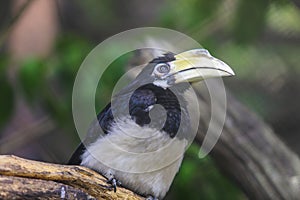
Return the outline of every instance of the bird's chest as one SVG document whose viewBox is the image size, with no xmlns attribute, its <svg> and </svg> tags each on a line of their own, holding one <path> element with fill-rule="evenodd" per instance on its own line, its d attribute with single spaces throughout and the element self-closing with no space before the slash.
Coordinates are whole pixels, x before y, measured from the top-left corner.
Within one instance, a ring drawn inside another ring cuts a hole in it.
<svg viewBox="0 0 300 200">
<path fill-rule="evenodd" d="M 187 143 L 185 140 L 176 139 L 176 137 L 172 138 L 166 133 L 147 127 L 141 127 L 137 125 L 131 120 L 123 120 L 115 126 L 114 125 L 109 134 L 102 137 L 87 147 L 87 151 L 83 154 L 81 166 L 82 165 L 89 167 L 99 172 L 108 178 L 112 176 L 121 181 L 124 186 L 137 192 L 146 195 L 150 194 L 157 197 L 163 197 L 168 190 L 176 173 L 177 173 L 180 166 Z"/>
<path fill-rule="evenodd" d="M 82 155 L 82 163 L 86 163 L 84 165 L 88 166 L 97 170 L 100 163 L 112 169 L 132 173 L 141 173 L 155 171 L 168 166 L 182 156 L 186 147 L 187 143 L 186 141 L 182 139 L 172 138 L 167 134 L 152 128 L 140 126 L 130 119 L 117 121 L 109 134 L 102 137 L 87 147 L 87 151 Z"/>
</svg>

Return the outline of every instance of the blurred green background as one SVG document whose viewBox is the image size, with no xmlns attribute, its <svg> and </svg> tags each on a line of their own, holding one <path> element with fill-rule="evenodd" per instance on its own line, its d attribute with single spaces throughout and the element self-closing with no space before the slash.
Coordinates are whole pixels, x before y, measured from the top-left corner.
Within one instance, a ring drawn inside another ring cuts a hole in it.
<svg viewBox="0 0 300 200">
<path fill-rule="evenodd" d="M 217 57 L 229 64 L 236 73 L 236 77 L 225 80 L 225 85 L 238 99 L 257 113 L 272 126 L 275 131 L 289 147 L 299 154 L 300 150 L 299 122 L 300 118 L 300 76 L 300 1 L 276 0 L 209 0 L 143 0 L 114 1 L 104 0 L 67 1 L 59 0 L 13 0 L 15 1 L 0 1 L 0 154 L 13 154 L 28 158 L 59 163 L 66 163 L 73 151 L 80 142 L 73 123 L 71 101 L 73 82 L 82 61 L 95 46 L 108 37 L 131 28 L 150 26 L 170 28 L 191 36 Z M 192 145 L 166 199 L 206 199 L 210 200 L 221 199 L 246 199 L 239 187 L 225 176 L 215 165 L 212 158 L 198 159 L 199 146 Z M 109 102 L 114 85 L 125 71 L 131 56 L 126 55 L 115 61 L 106 72 L 97 92 L 96 105 L 98 111 Z"/>
</svg>

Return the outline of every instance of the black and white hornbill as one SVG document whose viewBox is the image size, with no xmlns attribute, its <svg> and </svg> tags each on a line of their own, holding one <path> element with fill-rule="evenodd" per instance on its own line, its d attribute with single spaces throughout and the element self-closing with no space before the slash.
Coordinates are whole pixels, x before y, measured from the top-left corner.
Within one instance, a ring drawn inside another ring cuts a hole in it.
<svg viewBox="0 0 300 200">
<path fill-rule="evenodd" d="M 221 61 L 211 56 L 207 50 L 203 49 L 194 49 L 179 54 L 167 53 L 150 61 L 133 81 L 112 98 L 112 102 L 106 106 L 102 112 L 98 114 L 97 119 L 91 125 L 85 140 L 80 145 L 70 160 L 69 164 L 86 166 L 95 170 L 107 177 L 115 190 L 117 183 L 122 183 L 123 186 L 132 190 L 151 199 L 164 198 L 174 178 L 180 167 L 186 146 L 191 137 L 190 121 L 192 120 L 189 115 L 187 107 L 189 102 L 187 91 L 191 88 L 189 83 L 203 80 L 212 77 L 232 76 L 234 73 L 228 65 Z"/>
</svg>

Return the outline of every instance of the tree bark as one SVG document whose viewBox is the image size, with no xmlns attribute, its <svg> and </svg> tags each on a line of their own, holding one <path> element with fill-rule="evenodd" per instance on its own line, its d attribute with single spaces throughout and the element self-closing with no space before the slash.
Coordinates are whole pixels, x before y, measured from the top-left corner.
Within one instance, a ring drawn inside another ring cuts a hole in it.
<svg viewBox="0 0 300 200">
<path fill-rule="evenodd" d="M 124 188 L 118 187 L 115 194 L 109 187 L 110 185 L 106 183 L 106 178 L 90 169 L 80 166 L 70 166 L 39 162 L 8 155 L 0 155 L 0 199 L 40 199 L 101 199 L 116 200 L 114 199 L 140 200 L 144 198 Z"/>
<path fill-rule="evenodd" d="M 225 124 L 221 136 L 211 152 L 211 155 L 220 169 L 225 172 L 228 176 L 236 181 L 238 185 L 250 199 L 287 199 L 291 200 L 296 199 L 300 199 L 300 162 L 299 157 L 286 146 L 276 135 L 271 128 L 256 115 L 244 106 L 227 91 L 227 114 Z M 194 86 L 195 91 L 198 96 L 201 116 L 199 130 L 195 140 L 197 143 L 202 144 L 205 131 L 210 121 L 210 96 L 206 91 L 203 84 L 198 84 Z M 222 89 L 221 85 L 213 80 L 208 82 L 216 93 Z M 220 101 L 218 107 L 223 105 Z"/>
</svg>

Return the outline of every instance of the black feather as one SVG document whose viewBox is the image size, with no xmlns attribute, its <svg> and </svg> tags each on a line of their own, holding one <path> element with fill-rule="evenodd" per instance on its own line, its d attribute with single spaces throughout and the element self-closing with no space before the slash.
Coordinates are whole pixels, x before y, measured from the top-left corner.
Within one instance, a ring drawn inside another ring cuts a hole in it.
<svg viewBox="0 0 300 200">
<path fill-rule="evenodd" d="M 155 58 L 151 61 L 149 62 L 152 63 L 163 63 L 173 61 L 175 60 L 175 54 L 170 52 L 167 53 L 160 57 Z"/>
<path fill-rule="evenodd" d="M 81 156 L 84 152 L 86 149 L 83 143 L 80 143 L 80 144 L 75 151 L 70 159 L 68 163 L 70 165 L 80 165 L 82 160 L 81 157 Z"/>
<path fill-rule="evenodd" d="M 114 121 L 114 119 L 111 108 L 111 103 L 109 103 L 97 116 L 98 121 L 101 128 L 105 135 L 106 134 L 107 134 L 109 129 L 110 129 L 111 126 Z"/>
</svg>

